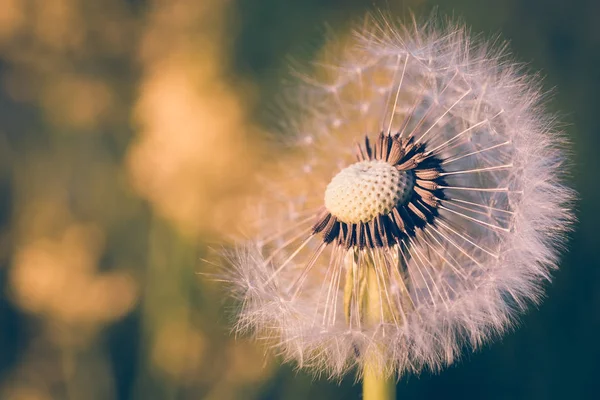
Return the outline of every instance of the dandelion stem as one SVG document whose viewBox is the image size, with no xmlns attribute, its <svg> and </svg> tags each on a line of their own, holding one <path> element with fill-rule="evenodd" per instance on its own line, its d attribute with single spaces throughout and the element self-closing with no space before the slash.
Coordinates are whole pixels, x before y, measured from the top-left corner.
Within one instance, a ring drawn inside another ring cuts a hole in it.
<svg viewBox="0 0 600 400">
<path fill-rule="evenodd" d="M 364 368 L 363 385 L 363 400 L 390 400 L 396 398 L 396 383 L 394 377 L 387 377 L 380 371 L 373 367 L 369 364 L 365 364 Z"/>
<path fill-rule="evenodd" d="M 382 363 L 383 359 L 380 348 L 372 348 L 369 354 L 367 354 L 363 368 L 363 400 L 388 400 L 396 398 L 396 383 L 394 375 L 388 373 Z M 378 283 L 378 279 L 377 272 L 371 262 L 366 262 L 361 266 L 366 269 L 367 279 L 367 288 L 365 318 L 369 325 L 374 326 L 381 324 L 385 317 L 382 313 L 383 302 Z"/>
</svg>

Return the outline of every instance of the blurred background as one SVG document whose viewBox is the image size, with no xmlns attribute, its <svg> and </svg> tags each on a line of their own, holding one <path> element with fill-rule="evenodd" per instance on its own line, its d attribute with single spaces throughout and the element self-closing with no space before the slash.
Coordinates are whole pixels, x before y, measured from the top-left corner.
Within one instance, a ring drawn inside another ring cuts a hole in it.
<svg viewBox="0 0 600 400">
<path fill-rule="evenodd" d="M 560 113 L 573 146 L 572 185 L 580 192 L 577 227 L 544 304 L 523 317 L 519 329 L 438 375 L 407 376 L 398 382 L 398 398 L 593 399 L 600 393 L 600 240 L 598 236 L 600 189 L 598 184 L 600 136 L 600 2 L 593 0 L 459 0 L 448 1 L 398 0 L 0 0 L 0 400 L 101 399 L 359 399 L 361 390 L 351 377 L 339 384 L 316 378 L 267 356 L 261 348 L 246 339 L 231 337 L 226 293 L 200 276 L 208 248 L 226 235 L 253 167 L 260 163 L 263 108 L 275 100 L 282 80 L 289 79 L 289 58 L 304 62 L 316 54 L 328 29 L 343 33 L 349 22 L 378 7 L 400 16 L 429 14 L 436 5 L 440 15 L 460 16 L 476 32 L 509 40 L 516 58 L 543 72 L 546 88 L 556 90 L 549 108 Z"/>
</svg>

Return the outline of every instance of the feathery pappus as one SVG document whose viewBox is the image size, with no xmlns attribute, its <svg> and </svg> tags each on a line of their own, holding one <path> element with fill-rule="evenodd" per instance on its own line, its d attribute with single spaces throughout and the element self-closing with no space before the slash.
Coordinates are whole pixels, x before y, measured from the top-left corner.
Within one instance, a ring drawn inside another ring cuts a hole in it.
<svg viewBox="0 0 600 400">
<path fill-rule="evenodd" d="M 455 361 L 465 347 L 475 349 L 508 329 L 518 313 L 541 299 L 543 282 L 548 281 L 573 218 L 570 208 L 575 193 L 561 182 L 564 174 L 564 141 L 553 117 L 544 110 L 539 83 L 508 59 L 505 48 L 494 50 L 484 41 L 472 39 L 464 27 L 450 24 L 442 27 L 431 24 L 402 26 L 381 18 L 371 18 L 315 66 L 314 77 L 303 77 L 292 106 L 280 125 L 288 148 L 272 156 L 276 171 L 261 177 L 263 196 L 254 209 L 253 237 L 228 255 L 232 265 L 227 278 L 242 303 L 236 328 L 266 340 L 286 358 L 319 373 L 338 376 L 367 362 L 387 375 L 438 369 Z"/>
</svg>

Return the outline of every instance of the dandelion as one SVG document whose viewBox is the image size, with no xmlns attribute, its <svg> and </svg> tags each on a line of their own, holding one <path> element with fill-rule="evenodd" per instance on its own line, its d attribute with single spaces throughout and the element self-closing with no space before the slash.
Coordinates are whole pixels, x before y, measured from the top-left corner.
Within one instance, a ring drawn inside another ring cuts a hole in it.
<svg viewBox="0 0 600 400">
<path fill-rule="evenodd" d="M 354 367 L 368 375 L 396 376 L 425 369 L 437 371 L 455 361 L 465 348 L 475 349 L 507 330 L 525 307 L 540 300 L 542 287 L 557 264 L 559 248 L 572 219 L 569 206 L 574 194 L 560 182 L 563 169 L 563 144 L 554 119 L 543 111 L 539 84 L 507 59 L 505 50 L 493 51 L 484 42 L 472 41 L 464 28 L 455 26 L 395 26 L 384 19 L 371 18 L 339 51 L 318 64 L 315 78 L 304 77 L 292 109 L 296 117 L 286 118 L 282 125 L 286 138 L 291 138 L 290 153 L 272 155 L 278 169 L 263 178 L 264 195 L 255 212 L 254 237 L 230 255 L 234 267 L 228 279 L 243 302 L 236 328 L 250 331 L 276 348 L 284 357 L 316 372 L 338 377 Z"/>
</svg>

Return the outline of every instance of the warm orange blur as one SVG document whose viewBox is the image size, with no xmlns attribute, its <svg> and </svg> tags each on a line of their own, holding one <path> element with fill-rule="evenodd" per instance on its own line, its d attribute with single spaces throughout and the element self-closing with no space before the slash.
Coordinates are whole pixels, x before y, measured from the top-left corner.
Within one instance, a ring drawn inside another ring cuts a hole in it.
<svg viewBox="0 0 600 400">
<path fill-rule="evenodd" d="M 235 199 L 241 192 L 254 160 L 255 149 L 248 137 L 253 128 L 246 115 L 250 99 L 248 85 L 234 87 L 223 79 L 228 65 L 229 50 L 224 33 L 224 1 L 210 0 L 202 2 L 192 1 L 180 2 L 158 1 L 148 17 L 150 24 L 143 34 L 139 55 L 143 73 L 134 118 L 141 131 L 130 149 L 127 162 L 131 179 L 137 191 L 149 199 L 159 214 L 173 221 L 182 231 L 193 236 L 203 232 L 226 232 L 234 219 L 236 211 Z"/>
<path fill-rule="evenodd" d="M 221 0 L 150 1 L 141 13 L 125 1 L 107 0 L 96 3 L 83 0 L 0 0 L 0 56 L 5 64 L 2 81 L 6 97 L 27 112 L 37 113 L 37 120 L 26 117 L 6 135 L 21 135 L 18 145 L 1 150 L 11 164 L 14 185 L 11 235 L 0 238 L 3 250 L 10 239 L 7 295 L 13 307 L 29 319 L 28 339 L 22 356 L 0 384 L 0 398 L 12 400 L 57 399 L 107 399 L 116 397 L 114 370 L 105 352 L 107 332 L 125 321 L 140 321 L 139 351 L 138 372 L 132 390 L 132 398 L 151 398 L 158 385 L 164 393 L 177 392 L 196 398 L 198 392 L 215 399 L 240 398 L 240 391 L 250 383 L 264 381 L 271 372 L 262 350 L 249 342 L 228 337 L 227 327 L 218 326 L 220 301 L 200 276 L 205 240 L 215 242 L 230 231 L 259 149 L 258 130 L 247 114 L 254 100 L 252 85 L 239 79 L 234 84 L 230 74 L 231 36 L 227 35 L 231 5 Z M 265 367 L 256 368 L 257 359 Z"/>
</svg>

